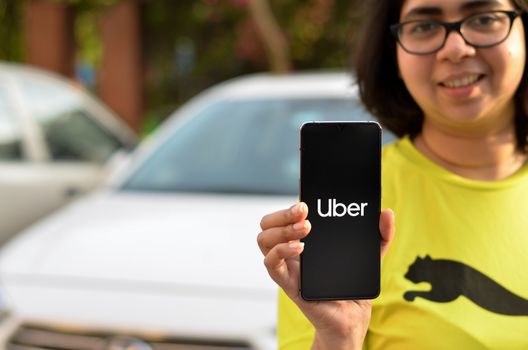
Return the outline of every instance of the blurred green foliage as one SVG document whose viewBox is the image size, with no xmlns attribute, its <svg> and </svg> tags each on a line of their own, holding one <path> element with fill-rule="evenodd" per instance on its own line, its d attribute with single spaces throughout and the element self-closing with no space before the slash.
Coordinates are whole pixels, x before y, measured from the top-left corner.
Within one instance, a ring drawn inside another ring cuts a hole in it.
<svg viewBox="0 0 528 350">
<path fill-rule="evenodd" d="M 147 101 L 151 118 L 161 117 L 198 92 L 215 83 L 239 75 L 268 70 L 267 56 L 256 27 L 249 15 L 247 0 L 206 0 L 186 1 L 159 0 L 144 3 L 143 10 L 147 91 Z M 354 35 L 361 19 L 356 1 L 344 0 L 268 0 L 279 25 L 289 45 L 293 70 L 347 69 Z"/>
<path fill-rule="evenodd" d="M 268 59 L 257 28 L 250 15 L 248 0 L 138 0 L 141 11 L 143 55 L 145 74 L 146 111 L 144 124 L 147 132 L 153 128 L 179 105 L 200 91 L 220 81 L 244 74 L 269 70 Z M 361 20 L 358 10 L 358 0 L 267 0 L 288 43 L 291 65 L 294 70 L 348 69 L 353 37 Z M 74 8 L 75 22 L 76 58 L 79 64 L 89 65 L 95 69 L 99 66 L 102 55 L 102 46 L 97 24 L 98 16 L 120 0 L 46 0 L 69 4 Z M 22 22 L 22 6 L 26 0 L 0 0 L 0 60 L 23 61 Z"/>
<path fill-rule="evenodd" d="M 90 7 L 86 8 L 80 7 L 76 12 L 74 24 L 75 41 L 77 48 L 76 56 L 77 60 L 97 68 L 101 62 L 102 54 L 102 45 L 100 35 L 96 25 L 97 21 L 98 10 L 94 9 Z"/>
<path fill-rule="evenodd" d="M 23 60 L 23 47 L 21 27 L 22 26 L 21 19 L 22 18 L 21 11 L 21 1 L 7 0 L 0 0 L 0 60 L 19 62 Z"/>
</svg>

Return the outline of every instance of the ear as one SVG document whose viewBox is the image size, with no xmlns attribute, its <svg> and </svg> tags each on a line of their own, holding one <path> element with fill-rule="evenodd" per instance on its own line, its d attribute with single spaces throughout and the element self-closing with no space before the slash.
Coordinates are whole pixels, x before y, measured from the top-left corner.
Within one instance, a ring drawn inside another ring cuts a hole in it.
<svg viewBox="0 0 528 350">
<path fill-rule="evenodd" d="M 429 256 L 431 255 L 426 255 L 424 260 L 430 261 L 433 259 Z"/>
</svg>

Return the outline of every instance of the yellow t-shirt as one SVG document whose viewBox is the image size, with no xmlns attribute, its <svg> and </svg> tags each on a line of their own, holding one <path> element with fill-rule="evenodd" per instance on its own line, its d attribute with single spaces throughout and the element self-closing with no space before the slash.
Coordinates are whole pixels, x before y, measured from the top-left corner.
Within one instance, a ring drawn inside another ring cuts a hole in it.
<svg viewBox="0 0 528 350">
<path fill-rule="evenodd" d="M 396 234 L 392 245 L 382 262 L 381 296 L 374 301 L 371 321 L 363 349 L 509 349 L 528 349 L 528 165 L 503 181 L 487 182 L 465 179 L 433 163 L 416 149 L 408 137 L 383 148 L 383 208 L 392 208 L 396 215 Z M 313 327 L 281 290 L 279 297 L 278 337 L 280 350 L 309 349 L 314 337 Z"/>
</svg>

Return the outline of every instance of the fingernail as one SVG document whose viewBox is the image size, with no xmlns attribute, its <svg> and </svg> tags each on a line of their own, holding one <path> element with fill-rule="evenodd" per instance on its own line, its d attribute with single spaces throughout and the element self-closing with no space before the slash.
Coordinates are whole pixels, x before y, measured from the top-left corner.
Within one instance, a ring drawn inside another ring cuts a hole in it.
<svg viewBox="0 0 528 350">
<path fill-rule="evenodd" d="M 289 248 L 294 250 L 299 249 L 304 247 L 304 242 L 293 242 L 289 244 Z"/>
<path fill-rule="evenodd" d="M 301 222 L 296 223 L 293 225 L 293 229 L 297 231 L 302 230 L 305 226 L 305 222 L 303 221 Z"/>
<path fill-rule="evenodd" d="M 305 205 L 304 203 L 300 203 L 299 206 L 299 213 L 302 213 L 306 210 Z"/>
<path fill-rule="evenodd" d="M 300 204 L 297 204 L 291 208 L 291 210 L 292 214 L 296 215 L 300 213 L 301 212 L 300 208 Z"/>
</svg>

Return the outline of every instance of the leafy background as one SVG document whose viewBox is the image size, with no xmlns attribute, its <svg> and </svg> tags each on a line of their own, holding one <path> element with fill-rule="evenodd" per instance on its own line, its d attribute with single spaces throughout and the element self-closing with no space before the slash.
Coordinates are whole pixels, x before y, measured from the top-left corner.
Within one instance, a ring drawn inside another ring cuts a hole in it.
<svg viewBox="0 0 528 350">
<path fill-rule="evenodd" d="M 260 13 L 251 12 L 250 0 L 146 0 L 140 1 L 144 71 L 146 104 L 143 128 L 151 129 L 182 103 L 203 89 L 220 81 L 245 74 L 266 71 L 277 71 L 256 20 Z M 284 44 L 282 48 L 284 60 L 288 71 L 299 71 L 329 69 L 350 69 L 349 59 L 361 21 L 360 2 L 348 0 L 256 0 L 268 6 Z M 121 0 L 48 0 L 67 4 L 72 7 L 75 14 L 74 25 L 77 65 L 97 71 L 102 49 L 97 26 L 97 18 L 106 9 Z M 24 62 L 24 47 L 22 31 L 22 13 L 25 0 L 0 0 L 0 60 Z M 87 83 L 88 87 L 94 89 L 95 81 Z"/>
</svg>

